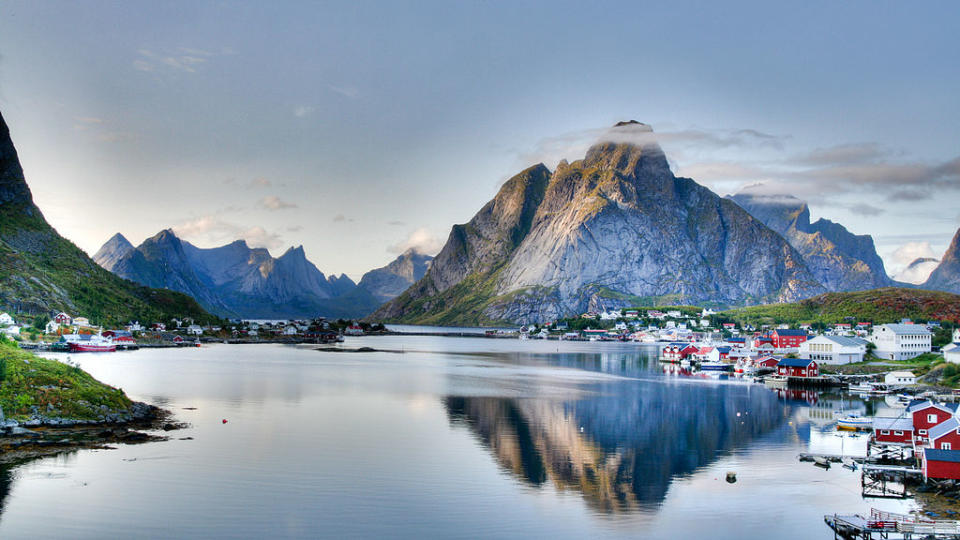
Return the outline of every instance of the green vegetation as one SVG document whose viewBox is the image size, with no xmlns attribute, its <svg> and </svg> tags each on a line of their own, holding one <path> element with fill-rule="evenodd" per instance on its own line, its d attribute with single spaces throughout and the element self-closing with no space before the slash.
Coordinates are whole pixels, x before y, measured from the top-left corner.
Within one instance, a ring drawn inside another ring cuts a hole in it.
<svg viewBox="0 0 960 540">
<path fill-rule="evenodd" d="M 129 410 L 132 404 L 122 391 L 101 383 L 75 365 L 69 365 L 53 360 L 38 357 L 19 349 L 8 340 L 0 344 L 0 369 L 3 377 L 0 386 L 0 404 L 7 418 L 26 420 L 36 411 L 45 416 L 53 416 L 74 419 L 94 420 L 105 414 Z"/>
<path fill-rule="evenodd" d="M 898 321 L 904 317 L 919 321 L 938 320 L 960 323 L 960 296 L 951 293 L 901 288 L 883 288 L 874 290 L 840 293 L 828 293 L 794 303 L 754 306 L 729 310 L 722 313 L 722 317 L 741 324 L 780 324 L 855 322 L 869 322 L 880 324 Z"/>
<path fill-rule="evenodd" d="M 908 360 L 891 360 L 879 359 L 868 352 L 868 356 L 861 362 L 835 366 L 822 366 L 821 371 L 825 374 L 861 374 L 882 373 L 897 370 L 910 371 L 919 377 L 923 376 L 938 366 L 945 363 L 943 357 L 934 353 L 925 353 Z"/>
</svg>

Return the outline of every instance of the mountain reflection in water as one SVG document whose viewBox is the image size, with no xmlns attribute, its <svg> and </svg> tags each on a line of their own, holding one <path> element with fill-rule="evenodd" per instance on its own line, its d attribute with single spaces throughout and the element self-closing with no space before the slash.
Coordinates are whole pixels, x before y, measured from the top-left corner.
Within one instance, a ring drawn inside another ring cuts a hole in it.
<svg viewBox="0 0 960 540">
<path fill-rule="evenodd" d="M 444 404 L 452 423 L 467 425 L 490 450 L 502 467 L 528 485 L 538 487 L 550 481 L 559 489 L 579 491 L 595 510 L 608 513 L 652 509 L 663 502 L 672 479 L 689 474 L 715 460 L 723 453 L 749 445 L 751 441 L 783 424 L 791 414 L 775 393 L 754 385 L 665 383 L 647 380 L 626 380 L 598 383 L 591 395 L 575 401 L 486 397 L 445 397 Z"/>
</svg>

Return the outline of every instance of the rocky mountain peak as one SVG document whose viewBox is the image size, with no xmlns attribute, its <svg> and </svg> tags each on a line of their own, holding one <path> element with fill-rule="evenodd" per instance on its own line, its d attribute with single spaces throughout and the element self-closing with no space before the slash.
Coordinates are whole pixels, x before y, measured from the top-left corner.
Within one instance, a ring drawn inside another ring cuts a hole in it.
<svg viewBox="0 0 960 540">
<path fill-rule="evenodd" d="M 936 268 L 930 275 L 924 285 L 925 288 L 932 289 L 941 290 L 960 294 L 960 230 L 959 228 L 950 245 Z"/>
<path fill-rule="evenodd" d="M 662 178 L 672 176 L 665 154 L 656 140 L 651 126 L 632 120 L 625 122 L 619 122 L 600 137 L 598 142 L 588 150 L 583 162 L 585 168 L 595 168 L 602 171 L 611 170 L 637 178 Z"/>
<path fill-rule="evenodd" d="M 0 115 L 0 211 L 22 212 L 31 217 L 42 217 L 38 208 L 34 205 L 31 192 L 25 180 L 23 171 L 7 125 L 1 113 Z"/>
<path fill-rule="evenodd" d="M 118 261 L 135 248 L 122 234 L 117 233 L 108 240 L 96 253 L 93 257 L 94 261 L 105 269 L 110 270 L 116 265 Z"/>
</svg>

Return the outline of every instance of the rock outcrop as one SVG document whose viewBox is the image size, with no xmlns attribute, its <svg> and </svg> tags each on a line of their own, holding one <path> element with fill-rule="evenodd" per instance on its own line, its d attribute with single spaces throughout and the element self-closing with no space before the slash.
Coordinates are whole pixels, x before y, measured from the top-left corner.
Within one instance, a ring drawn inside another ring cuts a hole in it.
<svg viewBox="0 0 960 540">
<path fill-rule="evenodd" d="M 924 284 L 924 288 L 945 291 L 960 294 L 960 230 L 959 228 L 950 245 L 937 266 Z"/>
<path fill-rule="evenodd" d="M 382 303 L 389 301 L 398 296 L 413 284 L 424 276 L 432 261 L 433 257 L 418 251 L 414 248 L 410 248 L 387 265 L 383 267 L 369 271 L 363 275 L 358 285 L 370 293 Z"/>
<path fill-rule="evenodd" d="M 769 227 L 783 236 L 801 255 L 808 268 L 819 282 L 831 291 L 846 291 L 865 290 L 891 286 L 893 282 L 886 273 L 882 260 L 877 253 L 872 237 L 868 235 L 854 235 L 841 225 L 822 218 L 811 224 L 809 208 L 805 202 L 791 196 L 774 196 L 739 193 L 730 198 Z"/>
<path fill-rule="evenodd" d="M 652 303 L 724 303 L 735 304 L 794 300 L 820 293 L 825 290 L 786 240 L 733 202 L 722 198 L 692 180 L 673 176 L 661 147 L 650 141 L 651 128 L 635 121 L 617 124 L 580 160 L 571 163 L 561 162 L 552 174 L 543 164 L 533 166 L 507 181 L 496 196 L 466 224 L 454 226 L 446 243 L 423 278 L 395 300 L 382 307 L 370 318 L 408 322 L 458 324 L 544 321 L 589 310 Z"/>
</svg>

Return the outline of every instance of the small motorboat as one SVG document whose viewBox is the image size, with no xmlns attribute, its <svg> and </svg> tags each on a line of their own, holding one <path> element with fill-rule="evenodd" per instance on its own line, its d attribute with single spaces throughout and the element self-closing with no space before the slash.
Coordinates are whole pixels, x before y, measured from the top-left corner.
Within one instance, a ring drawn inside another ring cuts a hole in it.
<svg viewBox="0 0 960 540">
<path fill-rule="evenodd" d="M 829 460 L 823 457 L 818 456 L 814 458 L 814 465 L 820 467 L 824 469 L 830 469 L 830 464 Z"/>
<path fill-rule="evenodd" d="M 844 430 L 855 431 L 872 429 L 872 419 L 860 416 L 856 414 L 851 414 L 837 420 L 837 429 Z"/>
</svg>

